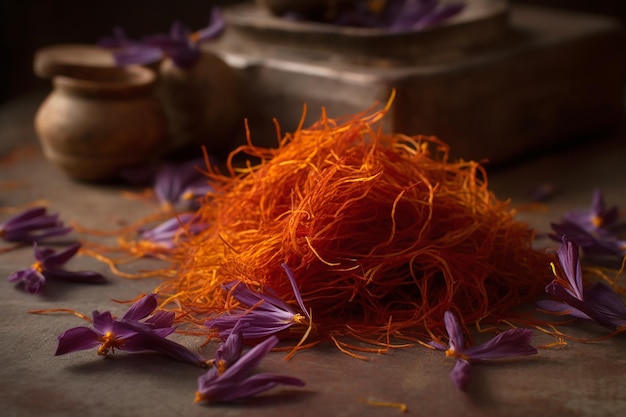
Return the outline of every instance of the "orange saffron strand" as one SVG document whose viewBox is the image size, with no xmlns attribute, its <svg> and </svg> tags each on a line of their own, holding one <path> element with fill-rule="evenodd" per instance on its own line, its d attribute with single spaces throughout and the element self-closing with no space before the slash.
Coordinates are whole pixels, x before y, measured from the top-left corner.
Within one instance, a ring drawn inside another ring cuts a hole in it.
<svg viewBox="0 0 626 417">
<path fill-rule="evenodd" d="M 477 161 L 449 160 L 449 146 L 435 137 L 384 133 L 381 123 L 390 106 L 335 120 L 323 113 L 321 119 L 308 128 L 301 126 L 279 138 L 275 150 L 254 146 L 249 128 L 247 143 L 230 154 L 225 175 L 209 164 L 206 173 L 216 190 L 204 198 L 196 216 L 209 228 L 178 243 L 176 249 L 158 256 L 171 262 L 170 271 L 160 271 L 167 279 L 155 290 L 175 308 L 178 321 L 196 324 L 239 306 L 222 288 L 223 284 L 238 280 L 261 291 L 270 290 L 298 310 L 291 286 L 280 263 L 286 263 L 293 272 L 306 307 L 316 319 L 310 328 L 290 329 L 284 336 L 299 340 L 307 330 L 307 346 L 318 340 L 332 341 L 340 350 L 352 350 L 342 339 L 352 337 L 385 348 L 393 347 L 390 337 L 415 341 L 444 337 L 443 312 L 453 308 L 465 324 L 496 323 L 517 317 L 511 310 L 526 302 L 533 302 L 553 277 L 548 265 L 555 255 L 533 249 L 534 232 L 527 224 L 514 220 L 515 212 L 489 190 L 486 171 Z M 148 256 L 152 248 L 126 242 L 126 247 Z M 100 258 L 114 268 L 114 263 Z"/>
</svg>

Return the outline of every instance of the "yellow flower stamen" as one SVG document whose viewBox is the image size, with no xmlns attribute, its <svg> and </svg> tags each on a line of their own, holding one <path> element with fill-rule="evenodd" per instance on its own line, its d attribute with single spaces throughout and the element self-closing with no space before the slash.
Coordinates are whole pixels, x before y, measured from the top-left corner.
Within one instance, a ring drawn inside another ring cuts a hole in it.
<svg viewBox="0 0 626 417">
<path fill-rule="evenodd" d="M 97 350 L 98 355 L 105 356 L 108 354 L 109 350 L 114 350 L 121 347 L 124 342 L 116 339 L 116 335 L 110 331 L 108 331 L 99 339 L 101 343 Z"/>
<path fill-rule="evenodd" d="M 604 221 L 602 217 L 597 215 L 595 215 L 591 217 L 591 222 L 594 227 L 598 228 L 603 226 Z"/>
<path fill-rule="evenodd" d="M 195 394 L 194 402 L 197 403 L 203 401 L 205 399 L 203 395 L 198 391 L 196 391 Z"/>
<path fill-rule="evenodd" d="M 307 324 L 308 322 L 307 318 L 301 314 L 300 313 L 296 313 L 293 317 L 292 319 L 295 323 L 300 324 Z"/>
<path fill-rule="evenodd" d="M 41 261 L 35 261 L 37 262 L 33 263 L 31 267 L 36 271 L 41 273 L 42 271 L 43 273 L 43 266 Z"/>
<path fill-rule="evenodd" d="M 469 357 L 466 355 L 462 353 L 460 353 L 456 351 L 452 348 L 447 349 L 445 352 L 446 357 L 451 357 L 457 359 L 462 359 L 469 362 Z"/>
<path fill-rule="evenodd" d="M 217 375 L 219 376 L 223 374 L 226 370 L 227 369 L 227 365 L 226 361 L 222 360 L 218 360 L 215 365 L 217 370 Z"/>
</svg>

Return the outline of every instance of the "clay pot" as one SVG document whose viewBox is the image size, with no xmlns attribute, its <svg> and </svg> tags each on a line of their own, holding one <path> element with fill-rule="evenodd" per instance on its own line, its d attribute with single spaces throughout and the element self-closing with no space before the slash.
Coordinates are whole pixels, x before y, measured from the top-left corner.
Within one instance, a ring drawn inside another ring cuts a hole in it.
<svg viewBox="0 0 626 417">
<path fill-rule="evenodd" d="M 83 71 L 78 78 L 59 74 L 53 77 L 53 90 L 40 106 L 35 117 L 35 128 L 45 155 L 52 162 L 60 167 L 74 179 L 89 181 L 104 181 L 116 178 L 121 169 L 143 163 L 154 157 L 161 151 L 167 139 L 166 119 L 161 106 L 153 93 L 156 78 L 153 71 L 139 66 L 133 66 L 110 71 Z"/>
<path fill-rule="evenodd" d="M 209 153 L 221 155 L 227 152 L 233 147 L 234 138 L 239 130 L 242 130 L 244 119 L 243 114 L 242 83 L 236 71 L 219 57 L 210 51 L 202 51 L 198 59 L 191 67 L 185 68 L 178 67 L 173 61 L 167 58 L 160 64 L 159 73 L 158 93 L 167 117 L 172 149 L 185 149 L 198 155 L 203 145 Z"/>
</svg>

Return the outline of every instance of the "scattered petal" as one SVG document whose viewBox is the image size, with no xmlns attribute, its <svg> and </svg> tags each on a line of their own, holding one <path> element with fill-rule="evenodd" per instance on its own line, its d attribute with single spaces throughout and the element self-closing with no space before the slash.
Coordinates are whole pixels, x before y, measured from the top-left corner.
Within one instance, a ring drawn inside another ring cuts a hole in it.
<svg viewBox="0 0 626 417">
<path fill-rule="evenodd" d="M 152 293 L 143 297 L 132 305 L 120 319 L 115 319 L 108 311 L 101 313 L 97 311 L 92 312 L 93 324 L 91 328 L 83 327 L 70 328 L 59 336 L 57 350 L 55 354 L 59 355 L 98 347 L 98 354 L 104 356 L 113 353 L 116 349 L 130 352 L 153 351 L 160 352 L 180 361 L 200 366 L 206 366 L 206 362 L 203 357 L 180 344 L 165 338 L 176 329 L 172 327 L 173 315 L 166 312 L 154 312 L 157 306 L 156 294 Z"/>
<path fill-rule="evenodd" d="M 222 337 L 227 336 L 239 321 L 242 325 L 242 333 L 245 338 L 259 338 L 280 332 L 296 324 L 306 324 L 311 319 L 303 304 L 302 299 L 291 270 L 283 264 L 285 270 L 293 288 L 295 297 L 302 310 L 302 314 L 297 312 L 293 308 L 277 297 L 269 294 L 254 291 L 242 282 L 237 281 L 224 286 L 225 290 L 229 291 L 232 296 L 243 305 L 245 309 L 239 309 L 208 320 L 204 324 L 210 328 L 216 328 Z"/>
<path fill-rule="evenodd" d="M 73 228 L 64 226 L 63 222 L 59 220 L 59 214 L 47 214 L 47 207 L 37 206 L 26 210 L 12 217 L 0 224 L 0 238 L 10 242 L 36 242 L 51 237 L 63 236 L 71 232 Z"/>
<path fill-rule="evenodd" d="M 8 282 L 14 282 L 21 283 L 26 291 L 32 294 L 36 294 L 40 292 L 48 279 L 72 282 L 91 283 L 97 284 L 107 282 L 102 274 L 91 271 L 70 271 L 63 269 L 63 265 L 73 257 L 81 247 L 80 243 L 75 244 L 62 251 L 58 252 L 50 248 L 39 248 L 36 242 L 33 244 L 35 261 L 29 268 L 13 272 L 8 278 Z"/>
<path fill-rule="evenodd" d="M 198 389 L 196 393 L 196 402 L 228 402 L 247 398 L 268 390 L 278 385 L 304 386 L 304 382 L 300 379 L 286 376 L 265 373 L 249 376 L 258 364 L 278 342 L 278 337 L 271 336 L 251 349 L 224 370 L 214 367 L 198 379 Z"/>
<path fill-rule="evenodd" d="M 499 334 L 485 343 L 467 348 L 464 345 L 463 329 L 456 315 L 450 311 L 445 311 L 444 316 L 444 321 L 450 344 L 446 346 L 438 342 L 430 342 L 431 346 L 439 350 L 445 350 L 446 356 L 456 358 L 456 364 L 450 375 L 451 379 L 459 389 L 465 390 L 470 378 L 471 364 L 486 360 L 490 360 L 521 356 L 536 355 L 538 350 L 531 345 L 532 330 L 528 329 L 509 329 Z"/>
</svg>

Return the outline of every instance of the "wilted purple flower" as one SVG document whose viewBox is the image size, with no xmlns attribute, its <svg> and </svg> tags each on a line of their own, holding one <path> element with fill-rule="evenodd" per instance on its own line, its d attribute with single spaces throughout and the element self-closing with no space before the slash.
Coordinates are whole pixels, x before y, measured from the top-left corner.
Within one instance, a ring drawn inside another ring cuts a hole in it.
<svg viewBox="0 0 626 417">
<path fill-rule="evenodd" d="M 161 205 L 176 204 L 180 202 L 193 203 L 195 199 L 203 196 L 209 192 L 213 191 L 212 187 L 208 184 L 208 179 L 198 168 L 205 160 L 196 159 L 178 164 L 168 163 L 163 163 L 158 169 L 155 176 L 154 185 L 155 194 Z"/>
<path fill-rule="evenodd" d="M 545 311 L 560 314 L 568 314 L 575 317 L 591 321 L 612 330 L 626 325 L 626 306 L 618 294 L 602 282 L 598 282 L 588 289 L 583 288 L 582 268 L 580 261 L 578 246 L 564 236 L 562 240 L 562 244 L 557 253 L 561 269 L 565 275 L 565 279 L 555 270 L 556 277 L 546 288 L 546 292 L 557 300 L 541 300 L 537 302 L 538 307 Z"/>
<path fill-rule="evenodd" d="M 14 272 L 8 277 L 8 282 L 18 282 L 23 284 L 26 291 L 32 294 L 38 294 L 45 284 L 47 279 L 55 279 L 72 282 L 95 283 L 101 283 L 105 282 L 104 276 L 99 273 L 91 271 L 68 271 L 62 268 L 64 264 L 72 258 L 77 253 L 81 246 L 80 243 L 75 244 L 60 252 L 57 252 L 50 248 L 38 248 L 36 241 L 33 245 L 36 262 L 27 269 Z"/>
<path fill-rule="evenodd" d="M 179 241 L 187 236 L 192 236 L 197 234 L 206 229 L 206 225 L 198 221 L 194 213 L 184 213 L 167 220 L 155 227 L 141 230 L 140 235 L 141 239 L 146 240 L 167 249 L 173 249 Z"/>
<path fill-rule="evenodd" d="M 623 225 L 617 223 L 619 214 L 617 206 L 606 208 L 602 192 L 597 188 L 593 194 L 591 208 L 574 210 L 565 213 L 561 223 L 552 223 L 554 233 L 549 236 L 555 240 L 561 240 L 564 235 L 580 247 L 586 255 L 594 256 L 601 255 L 612 255 L 621 256 L 626 254 L 626 241 L 620 240 L 614 230 Z"/>
<path fill-rule="evenodd" d="M 530 343 L 533 332 L 529 329 L 522 329 L 518 328 L 506 330 L 485 343 L 472 347 L 466 348 L 461 324 L 455 314 L 447 310 L 444 314 L 444 321 L 449 340 L 448 346 L 437 342 L 431 342 L 432 346 L 440 350 L 444 350 L 447 357 L 452 357 L 456 359 L 456 364 L 450 375 L 452 380 L 459 389 L 464 390 L 469 382 L 472 363 L 477 363 L 481 361 L 536 354 L 537 350 Z"/>
<path fill-rule="evenodd" d="M 171 58 L 178 67 L 189 68 L 195 63 L 200 55 L 199 42 L 215 38 L 221 34 L 225 27 L 225 23 L 218 8 L 213 8 L 208 26 L 193 33 L 180 22 L 174 22 L 170 29 L 169 35 L 161 34 L 149 36 L 140 41 L 133 41 L 127 38 L 122 29 L 116 28 L 114 36 L 105 38 L 99 42 L 101 46 L 114 49 L 113 53 L 117 65 L 149 64 L 157 61 L 166 56 Z"/>
<path fill-rule="evenodd" d="M 266 391 L 279 385 L 304 386 L 305 382 L 297 378 L 269 373 L 251 374 L 254 369 L 258 364 L 278 342 L 278 338 L 273 335 L 251 349 L 244 355 L 240 357 L 243 347 L 243 336 L 237 325 L 220 348 L 216 356 L 215 365 L 206 373 L 199 378 L 195 402 L 228 402 L 247 398 Z"/>
<path fill-rule="evenodd" d="M 173 341 L 166 339 L 175 329 L 173 325 L 174 313 L 162 311 L 154 312 L 157 306 L 156 294 L 152 293 L 143 297 L 131 306 L 127 312 L 119 319 L 114 319 L 111 313 L 107 311 L 102 313 L 93 311 L 93 327 L 76 327 L 67 330 L 59 336 L 57 350 L 55 355 L 59 355 L 98 347 L 98 354 L 104 356 L 117 349 L 130 352 L 149 351 L 156 351 L 170 356 L 178 360 L 200 366 L 206 366 L 206 361 L 202 356 Z"/>
<path fill-rule="evenodd" d="M 439 24 L 461 12 L 465 7 L 465 3 L 461 1 L 454 3 L 435 0 L 388 0 L 375 2 L 368 0 L 358 0 L 338 8 L 337 13 L 320 13 L 316 15 L 304 16 L 294 12 L 289 12 L 284 15 L 287 19 L 296 20 L 310 19 L 319 20 L 336 25 L 384 29 L 391 32 L 401 32 L 415 30 L 419 30 Z M 328 15 L 334 16 L 328 21 Z M 317 15 L 322 16 L 321 20 Z"/>
<path fill-rule="evenodd" d="M 204 324 L 210 328 L 217 328 L 222 337 L 228 335 L 237 323 L 241 322 L 243 338 L 261 338 L 284 330 L 295 324 L 306 324 L 310 319 L 309 314 L 305 308 L 293 274 L 286 264 L 281 264 L 286 272 L 298 303 L 304 315 L 297 312 L 291 307 L 278 297 L 268 294 L 254 291 L 239 280 L 223 286 L 229 293 L 246 308 L 241 309 L 207 320 Z"/>
<path fill-rule="evenodd" d="M 424 29 L 424 28 L 436 25 L 461 12 L 465 6 L 464 2 L 453 3 L 441 2 L 437 0 L 387 0 L 386 18 L 389 22 L 388 27 L 390 31 L 395 32 Z"/>
<path fill-rule="evenodd" d="M 618 206 L 613 206 L 607 210 L 603 194 L 600 189 L 596 189 L 593 193 L 591 207 L 588 209 L 573 210 L 565 213 L 563 216 L 564 221 L 576 224 L 586 231 L 591 232 L 595 231 L 601 228 L 608 228 L 615 224 L 618 218 Z"/>
<path fill-rule="evenodd" d="M 26 210 L 10 218 L 0 225 L 0 238 L 12 242 L 35 242 L 50 237 L 66 235 L 72 231 L 72 227 L 66 227 L 59 219 L 59 214 L 47 214 L 47 207 L 38 206 Z"/>
</svg>

